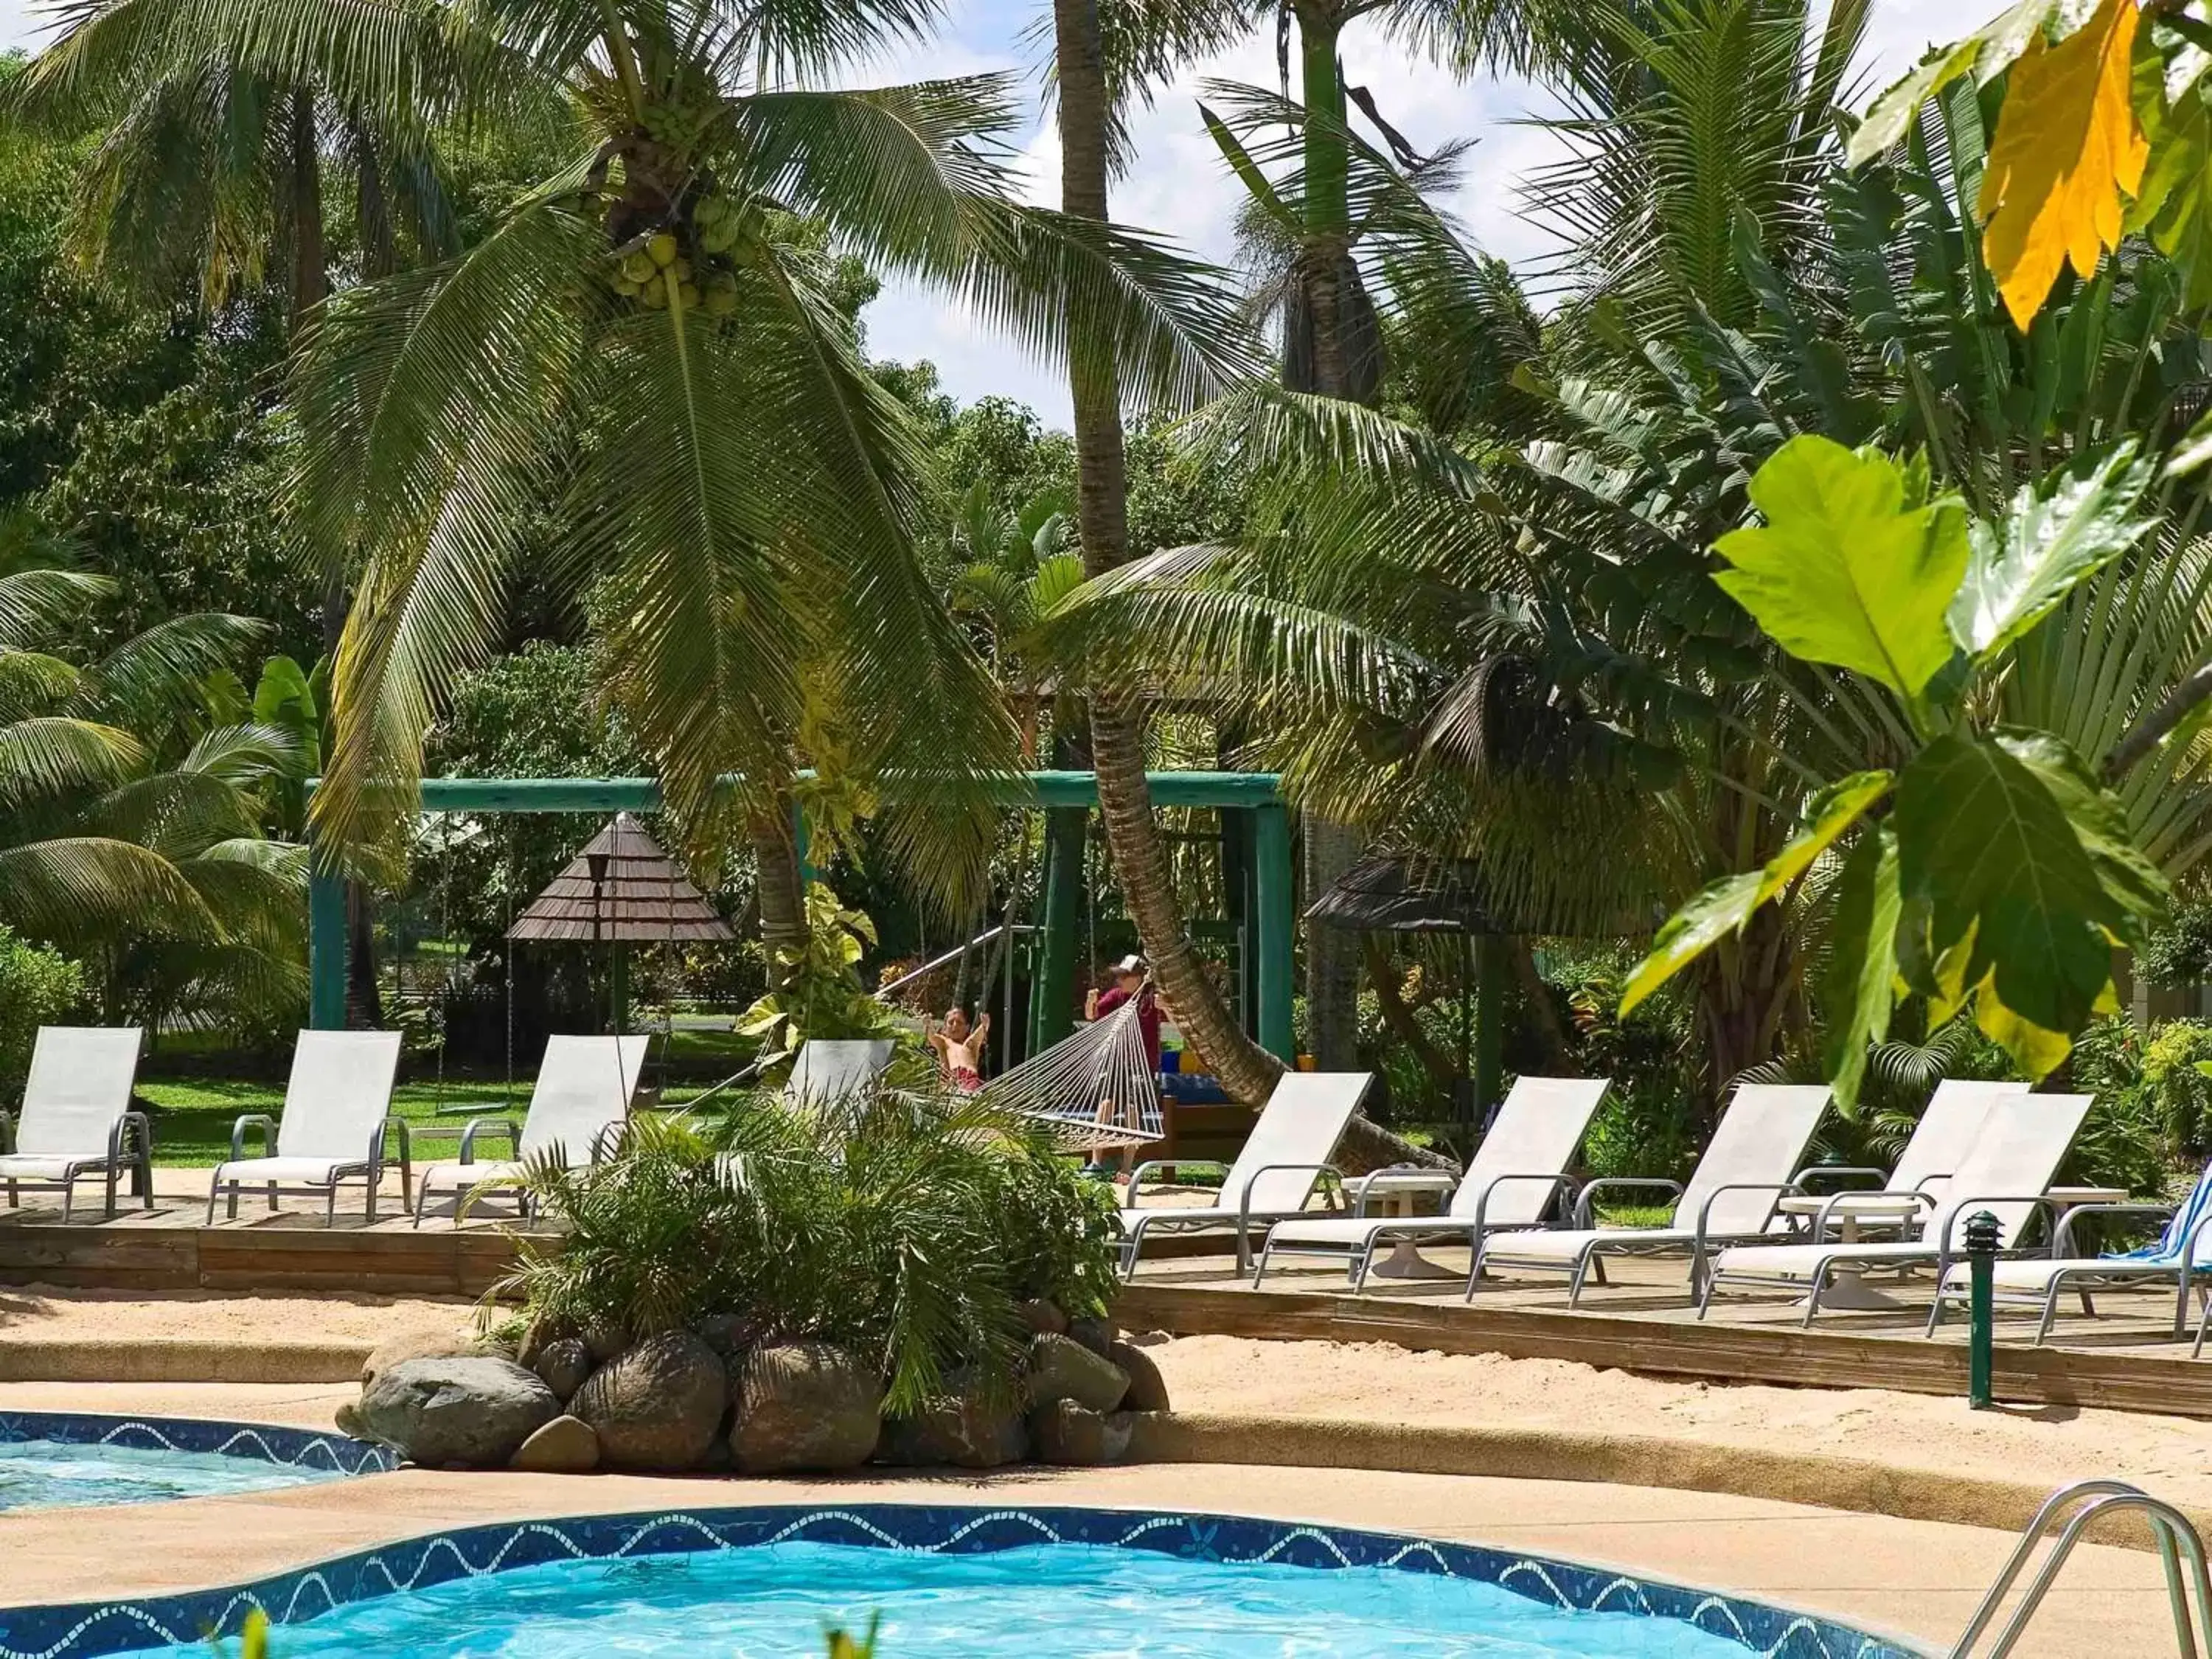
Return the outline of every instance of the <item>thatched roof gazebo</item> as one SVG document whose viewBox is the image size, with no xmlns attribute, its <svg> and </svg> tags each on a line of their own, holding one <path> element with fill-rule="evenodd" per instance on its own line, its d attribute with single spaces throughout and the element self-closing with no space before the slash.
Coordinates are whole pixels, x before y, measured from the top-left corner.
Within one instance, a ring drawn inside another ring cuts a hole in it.
<svg viewBox="0 0 2212 1659">
<path fill-rule="evenodd" d="M 721 942 L 733 939 L 732 930 L 705 896 L 633 817 L 625 811 L 611 820 L 516 918 L 507 936 L 518 941 L 609 943 L 617 946 L 614 967 L 614 1024 L 618 1030 L 627 1024 L 626 945 L 637 943 Z"/>
</svg>

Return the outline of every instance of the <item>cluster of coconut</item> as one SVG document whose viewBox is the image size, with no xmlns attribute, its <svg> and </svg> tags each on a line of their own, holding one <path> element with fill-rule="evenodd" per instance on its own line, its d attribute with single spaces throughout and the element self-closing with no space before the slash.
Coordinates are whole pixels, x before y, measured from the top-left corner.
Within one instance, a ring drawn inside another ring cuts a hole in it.
<svg viewBox="0 0 2212 1659">
<path fill-rule="evenodd" d="M 1141 1414 L 1168 1409 L 1158 1367 L 1103 1320 L 1069 1321 L 1048 1302 L 1024 1304 L 1032 1334 L 1018 1398 L 1001 1399 L 952 1377 L 947 1394 L 910 1418 L 884 1418 L 883 1377 L 855 1354 L 825 1342 L 751 1342 L 740 1322 L 728 1319 L 629 1341 L 611 1334 L 532 1328 L 513 1346 L 450 1331 L 395 1339 L 369 1356 L 361 1399 L 338 1413 L 338 1427 L 425 1467 L 581 1472 L 602 1468 L 653 1473 L 710 1472 L 757 1474 L 849 1470 L 868 1463 L 986 1468 L 1030 1459 L 1059 1465 L 1113 1462 L 1127 1456 Z"/>
<path fill-rule="evenodd" d="M 664 228 L 638 235 L 617 251 L 611 283 L 616 293 L 648 309 L 665 309 L 673 301 L 686 310 L 701 309 L 712 317 L 726 316 L 735 310 L 739 295 L 734 270 L 722 256 L 736 241 L 738 210 L 727 197 L 709 195 L 694 201 L 689 227 L 690 249 L 678 228 Z"/>
</svg>

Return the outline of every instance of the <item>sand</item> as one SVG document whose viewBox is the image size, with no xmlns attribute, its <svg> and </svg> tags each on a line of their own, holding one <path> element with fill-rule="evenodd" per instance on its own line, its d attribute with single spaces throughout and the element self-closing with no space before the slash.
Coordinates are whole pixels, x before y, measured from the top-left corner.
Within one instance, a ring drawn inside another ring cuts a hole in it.
<svg viewBox="0 0 2212 1659">
<path fill-rule="evenodd" d="M 2057 1407 L 1970 1411 L 1963 1401 L 1875 1389 L 1837 1390 L 1664 1380 L 1567 1362 L 1406 1351 L 1391 1346 L 1200 1337 L 1145 1339 L 1178 1410 L 1286 1415 L 1434 1425 L 1502 1425 L 1681 1437 L 1712 1445 L 1849 1456 L 1909 1468 L 2051 1485 L 2091 1476 L 2119 1476 L 2200 1511 L 2212 1505 L 2212 1424 L 2185 1419 Z"/>
<path fill-rule="evenodd" d="M 450 1328 L 472 1317 L 473 1304 L 467 1301 L 332 1294 L 239 1296 L 216 1292 L 178 1292 L 153 1297 L 142 1293 L 32 1286 L 0 1290 L 0 1340 L 60 1341 L 186 1339 L 200 1340 L 362 1343 L 370 1346 L 389 1336 L 434 1328 Z"/>
</svg>

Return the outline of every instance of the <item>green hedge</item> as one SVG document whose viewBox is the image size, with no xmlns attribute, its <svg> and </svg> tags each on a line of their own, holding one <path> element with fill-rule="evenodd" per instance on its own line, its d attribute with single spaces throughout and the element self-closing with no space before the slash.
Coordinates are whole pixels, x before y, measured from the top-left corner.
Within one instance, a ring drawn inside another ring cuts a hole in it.
<svg viewBox="0 0 2212 1659">
<path fill-rule="evenodd" d="M 50 949 L 28 944 L 0 925 L 0 1103 L 11 1109 L 16 1103 L 27 1071 L 36 1033 L 40 1025 L 57 1022 L 81 1004 L 86 991 L 83 971 L 77 963 Z"/>
</svg>

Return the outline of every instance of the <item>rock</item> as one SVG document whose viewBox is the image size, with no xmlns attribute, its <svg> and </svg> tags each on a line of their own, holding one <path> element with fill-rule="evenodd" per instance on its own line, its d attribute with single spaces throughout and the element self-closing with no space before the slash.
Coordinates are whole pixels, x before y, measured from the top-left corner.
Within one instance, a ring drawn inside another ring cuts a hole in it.
<svg viewBox="0 0 2212 1659">
<path fill-rule="evenodd" d="M 1069 1322 L 1056 1304 L 1048 1299 L 1024 1301 L 1018 1304 L 1018 1310 L 1032 1334 L 1066 1334 Z"/>
<path fill-rule="evenodd" d="M 742 1353 L 750 1347 L 757 1338 L 757 1323 L 738 1315 L 713 1316 L 697 1322 L 692 1328 L 715 1352 L 726 1358 Z"/>
<path fill-rule="evenodd" d="M 567 1337 L 544 1343 L 538 1351 L 532 1368 L 564 1402 L 574 1397 L 593 1370 L 593 1359 L 587 1345 L 579 1338 Z"/>
<path fill-rule="evenodd" d="M 410 1358 L 387 1366 L 363 1392 L 357 1417 L 367 1437 L 392 1447 L 415 1463 L 435 1466 L 499 1467 L 504 1465 L 532 1434 L 560 1413 L 560 1403 L 540 1377 L 508 1360 L 488 1357 Z"/>
<path fill-rule="evenodd" d="M 603 1364 L 611 1361 L 621 1354 L 629 1345 L 627 1335 L 617 1327 L 602 1324 L 588 1328 L 582 1334 L 593 1359 Z"/>
<path fill-rule="evenodd" d="M 1033 1411 L 1028 1422 L 1037 1462 L 1066 1466 L 1091 1466 L 1121 1462 L 1127 1455 L 1133 1421 L 1133 1414 L 1123 1411 L 1102 1415 L 1064 1399 Z"/>
<path fill-rule="evenodd" d="M 1032 1340 L 1028 1373 L 1029 1401 L 1033 1409 L 1067 1399 L 1094 1412 L 1109 1413 L 1121 1406 L 1130 1381 L 1119 1367 L 1071 1337 L 1041 1334 Z"/>
<path fill-rule="evenodd" d="M 1118 1337 L 1118 1328 L 1110 1318 L 1088 1316 L 1069 1320 L 1066 1334 L 1096 1354 L 1103 1358 Z"/>
<path fill-rule="evenodd" d="M 729 1439 L 735 1466 L 745 1474 L 844 1470 L 865 1464 L 873 1454 L 881 1435 L 881 1384 L 872 1368 L 845 1351 L 828 1344 L 809 1342 L 760 1348 L 730 1368 L 737 1416 Z"/>
<path fill-rule="evenodd" d="M 575 1416 L 563 1414 L 551 1419 L 531 1435 L 510 1458 L 509 1467 L 518 1470 L 555 1473 L 581 1473 L 597 1468 L 600 1461 L 600 1447 L 595 1430 Z"/>
<path fill-rule="evenodd" d="M 385 1340 L 371 1350 L 362 1368 L 361 1381 L 366 1389 L 380 1372 L 392 1365 L 411 1359 L 476 1357 L 483 1352 L 474 1331 L 464 1327 L 441 1326 L 404 1332 Z"/>
<path fill-rule="evenodd" d="M 341 1402 L 334 1413 L 334 1423 L 339 1432 L 356 1439 L 367 1440 L 370 1437 L 362 1417 L 358 1401 Z"/>
<path fill-rule="evenodd" d="M 877 1455 L 883 1462 L 908 1467 L 951 1466 L 970 1468 L 989 1468 L 1022 1461 L 1029 1453 L 1029 1434 L 1024 1420 L 1008 1406 L 990 1404 L 972 1395 L 957 1394 L 932 1403 L 914 1418 L 886 1421 Z"/>
<path fill-rule="evenodd" d="M 1166 1411 L 1171 1409 L 1165 1382 L 1158 1367 L 1145 1351 L 1125 1341 L 1116 1341 L 1105 1356 L 1127 1376 L 1128 1387 L 1121 1406 L 1125 1411 Z"/>
<path fill-rule="evenodd" d="M 724 1363 L 702 1340 L 688 1332 L 673 1332 L 647 1338 L 594 1372 L 569 1401 L 569 1409 L 597 1431 L 603 1463 L 611 1468 L 665 1471 L 687 1470 L 702 1459 L 720 1429 L 726 1397 Z"/>
</svg>

